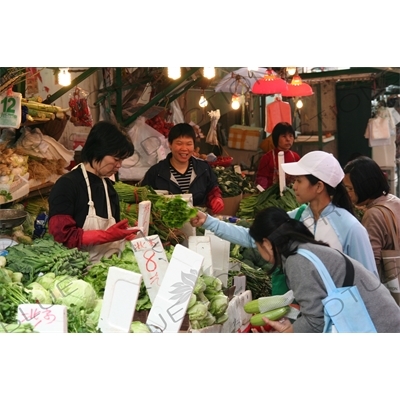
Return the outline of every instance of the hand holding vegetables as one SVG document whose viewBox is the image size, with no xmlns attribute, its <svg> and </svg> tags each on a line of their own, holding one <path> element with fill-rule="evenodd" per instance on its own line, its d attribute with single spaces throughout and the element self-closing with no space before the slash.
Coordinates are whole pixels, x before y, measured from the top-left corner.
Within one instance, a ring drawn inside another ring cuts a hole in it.
<svg viewBox="0 0 400 400">
<path fill-rule="evenodd" d="M 82 244 L 83 246 L 103 244 L 124 239 L 129 241 L 134 239 L 136 237 L 136 233 L 140 230 L 135 228 L 131 229 L 128 228 L 128 220 L 124 219 L 108 228 L 108 229 L 104 231 L 100 230 L 93 230 L 83 231 Z"/>
<path fill-rule="evenodd" d="M 264 323 L 272 327 L 272 330 L 268 332 L 271 333 L 293 333 L 293 328 L 292 324 L 289 319 L 285 318 L 281 318 L 281 319 L 277 321 L 273 321 L 265 317 L 263 317 Z"/>
<path fill-rule="evenodd" d="M 198 211 L 196 216 L 190 219 L 190 224 L 194 227 L 200 227 L 203 225 L 207 218 L 207 214 L 204 213 L 200 211 Z"/>
</svg>

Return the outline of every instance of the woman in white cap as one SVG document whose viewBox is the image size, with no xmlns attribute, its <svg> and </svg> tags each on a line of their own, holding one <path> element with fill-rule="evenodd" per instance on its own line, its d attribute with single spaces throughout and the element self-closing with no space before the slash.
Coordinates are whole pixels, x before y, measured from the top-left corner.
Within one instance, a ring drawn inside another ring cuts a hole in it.
<svg viewBox="0 0 400 400">
<path fill-rule="evenodd" d="M 313 151 L 305 155 L 297 162 L 282 164 L 283 170 L 288 174 L 296 177 L 293 186 L 297 201 L 307 205 L 299 216 L 299 208 L 287 213 L 293 218 L 298 219 L 304 223 L 314 236 L 316 240 L 322 240 L 327 243 L 333 248 L 337 249 L 361 263 L 366 268 L 378 276 L 374 256 L 367 231 L 353 214 L 351 201 L 342 182 L 344 173 L 339 163 L 332 154 L 321 151 Z M 247 228 L 221 221 L 199 211 L 198 216 L 191 220 L 191 225 L 197 227 L 202 226 L 221 238 L 244 247 L 257 247 L 250 236 Z M 273 294 L 278 294 L 273 288 Z"/>
<path fill-rule="evenodd" d="M 304 155 L 298 162 L 282 164 L 282 168 L 286 174 L 296 177 L 292 187 L 300 204 L 308 204 L 299 218 L 314 235 L 316 240 L 324 240 L 332 247 L 341 251 L 360 262 L 369 270 L 378 274 L 370 241 L 366 230 L 354 215 L 352 202 L 342 181 L 344 177 L 344 172 L 338 161 L 332 154 L 322 151 L 313 151 Z M 295 217 L 298 211 L 297 209 L 288 213 L 291 217 Z"/>
</svg>

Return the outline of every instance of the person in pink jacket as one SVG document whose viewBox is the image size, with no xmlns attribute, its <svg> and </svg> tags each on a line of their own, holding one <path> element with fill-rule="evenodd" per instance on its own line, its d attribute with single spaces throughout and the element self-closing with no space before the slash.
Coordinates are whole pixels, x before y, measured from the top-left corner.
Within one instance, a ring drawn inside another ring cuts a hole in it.
<svg viewBox="0 0 400 400">
<path fill-rule="evenodd" d="M 289 123 L 281 122 L 276 124 L 272 131 L 272 138 L 275 148 L 266 153 L 260 160 L 256 177 L 256 184 L 266 189 L 279 181 L 279 176 L 278 153 L 283 150 L 284 156 L 284 162 L 287 163 L 296 162 L 300 160 L 300 155 L 294 151 L 290 150 L 293 145 L 295 137 L 295 132 L 292 126 Z"/>
</svg>

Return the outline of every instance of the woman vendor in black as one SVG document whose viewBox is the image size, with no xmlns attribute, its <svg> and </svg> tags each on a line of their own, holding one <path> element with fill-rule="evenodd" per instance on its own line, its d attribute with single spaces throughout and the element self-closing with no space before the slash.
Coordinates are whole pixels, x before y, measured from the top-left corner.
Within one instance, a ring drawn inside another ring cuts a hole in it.
<svg viewBox="0 0 400 400">
<path fill-rule="evenodd" d="M 53 235 L 55 240 L 70 248 L 76 247 L 89 252 L 91 261 L 100 260 L 103 256 L 108 257 L 123 250 L 125 240 L 130 240 L 134 238 L 134 230 L 129 229 L 127 220 L 120 221 L 119 197 L 113 186 L 113 181 L 109 178 L 117 173 L 123 160 L 134 154 L 134 147 L 129 137 L 111 122 L 100 121 L 92 127 L 81 153 L 81 163 L 72 170 L 59 178 L 50 192 L 49 201 L 49 233 Z"/>
</svg>

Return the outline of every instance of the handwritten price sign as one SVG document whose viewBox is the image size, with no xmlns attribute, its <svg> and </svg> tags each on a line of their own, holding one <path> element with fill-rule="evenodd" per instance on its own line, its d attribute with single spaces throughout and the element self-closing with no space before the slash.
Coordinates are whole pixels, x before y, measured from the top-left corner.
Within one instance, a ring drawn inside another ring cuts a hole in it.
<svg viewBox="0 0 400 400">
<path fill-rule="evenodd" d="M 142 227 L 142 231 L 144 236 L 148 236 L 149 229 L 149 225 L 151 209 L 151 202 L 147 200 L 139 203 L 138 216 L 138 227 Z"/>
<path fill-rule="evenodd" d="M 17 316 L 18 322 L 22 324 L 26 323 L 30 323 L 36 332 L 45 333 L 49 332 L 54 333 L 67 333 L 67 311 L 65 306 L 57 305 L 31 304 L 22 304 L 18 306 L 18 312 Z"/>
<path fill-rule="evenodd" d="M 153 303 L 156 297 L 169 264 L 165 252 L 164 248 L 158 235 L 143 237 L 131 241 L 132 246 L 145 284 L 151 301 Z"/>
</svg>

